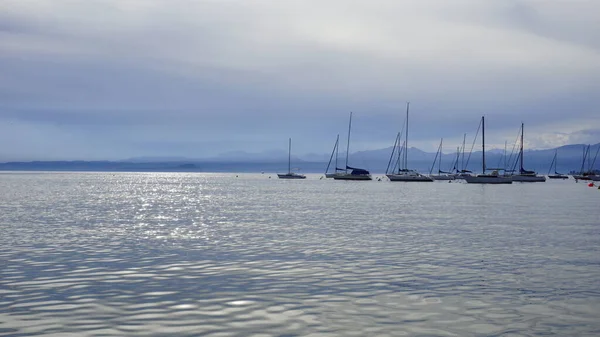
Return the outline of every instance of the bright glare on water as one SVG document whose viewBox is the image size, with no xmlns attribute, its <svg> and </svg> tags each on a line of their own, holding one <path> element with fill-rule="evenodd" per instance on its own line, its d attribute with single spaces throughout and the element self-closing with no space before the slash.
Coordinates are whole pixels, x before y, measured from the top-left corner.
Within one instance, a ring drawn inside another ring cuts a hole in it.
<svg viewBox="0 0 600 337">
<path fill-rule="evenodd" d="M 312 174 L 304 181 L 278 180 L 263 174 L 127 173 L 0 173 L 0 336 L 255 336 L 465 336 L 600 335 L 600 190 L 572 181 L 487 186 L 440 182 L 428 183 L 356 182 L 332 181 Z"/>
</svg>

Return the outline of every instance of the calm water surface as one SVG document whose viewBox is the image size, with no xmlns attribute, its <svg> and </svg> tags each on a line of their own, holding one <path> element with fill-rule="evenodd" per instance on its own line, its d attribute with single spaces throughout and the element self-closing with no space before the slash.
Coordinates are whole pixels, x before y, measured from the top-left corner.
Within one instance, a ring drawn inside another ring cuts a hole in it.
<svg viewBox="0 0 600 337">
<path fill-rule="evenodd" d="M 326 180 L 310 174 L 306 181 L 282 181 L 263 175 L 152 173 L 0 173 L 0 336 L 252 336 L 532 336 L 536 335 L 589 336 L 600 334 L 600 191 L 572 181 L 497 186 L 477 186 L 460 183 L 433 183 L 347 182 Z"/>
</svg>

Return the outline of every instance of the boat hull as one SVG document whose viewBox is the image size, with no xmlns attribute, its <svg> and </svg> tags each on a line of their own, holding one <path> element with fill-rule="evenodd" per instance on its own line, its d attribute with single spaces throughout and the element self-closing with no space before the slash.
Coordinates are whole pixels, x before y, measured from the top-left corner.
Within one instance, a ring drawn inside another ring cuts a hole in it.
<svg viewBox="0 0 600 337">
<path fill-rule="evenodd" d="M 347 173 L 337 173 L 339 174 L 335 174 L 332 178 L 335 180 L 344 180 L 361 181 L 372 180 L 372 179 L 371 175 L 355 175 Z"/>
<path fill-rule="evenodd" d="M 289 174 L 277 174 L 278 178 L 281 179 L 306 179 L 306 176 L 299 174 L 291 173 L 287 173 Z"/>
<path fill-rule="evenodd" d="M 431 178 L 426 176 L 420 175 L 415 175 L 395 174 L 388 174 L 386 175 L 390 181 L 411 182 L 431 182 L 434 180 Z"/>
<path fill-rule="evenodd" d="M 433 175 L 429 177 L 433 179 L 434 180 L 438 181 L 442 181 L 455 180 L 456 178 L 456 177 L 452 175 Z"/>
<path fill-rule="evenodd" d="M 465 179 L 467 183 L 480 184 L 512 184 L 512 180 L 511 177 L 507 177 L 492 175 L 478 175 L 476 176 L 465 176 L 464 179 Z"/>
<path fill-rule="evenodd" d="M 551 179 L 569 179 L 569 176 L 565 175 L 549 175 L 548 178 Z"/>
<path fill-rule="evenodd" d="M 513 182 L 545 182 L 546 180 L 545 176 L 531 175 L 512 175 L 511 178 Z"/>
<path fill-rule="evenodd" d="M 591 176 L 585 175 L 587 176 L 581 175 L 575 175 L 572 177 L 576 180 L 592 180 Z"/>
</svg>

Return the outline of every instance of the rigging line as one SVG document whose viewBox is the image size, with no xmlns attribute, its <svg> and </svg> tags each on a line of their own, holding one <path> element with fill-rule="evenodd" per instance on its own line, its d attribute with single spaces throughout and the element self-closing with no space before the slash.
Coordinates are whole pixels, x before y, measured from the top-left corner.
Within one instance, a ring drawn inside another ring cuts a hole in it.
<svg viewBox="0 0 600 337">
<path fill-rule="evenodd" d="M 466 170 L 468 166 L 473 149 L 475 145 L 476 140 L 479 132 L 481 128 L 482 122 L 480 121 L 476 134 L 473 141 L 472 146 L 469 152 L 466 163 L 463 169 Z"/>
<path fill-rule="evenodd" d="M 395 152 L 396 150 L 400 135 L 400 132 L 398 132 L 397 135 L 392 151 L 388 164 L 386 170 L 386 174 L 389 174 L 389 170 L 394 157 Z"/>
<path fill-rule="evenodd" d="M 394 168 L 395 169 L 397 168 L 399 173 L 401 166 L 401 161 L 405 143 L 403 141 L 402 146 L 399 147 L 398 156 L 396 164 Z"/>
<path fill-rule="evenodd" d="M 520 138 L 521 129 L 519 127 L 519 131 L 517 133 L 515 141 L 513 144 L 513 149 L 512 147 L 511 153 L 509 157 L 508 162 L 512 173 L 516 169 L 517 161 L 518 163 L 518 158 L 516 157 L 515 150 Z M 515 155 L 514 162 L 513 164 L 513 155 Z"/>
<path fill-rule="evenodd" d="M 440 152 L 441 142 L 439 146 L 438 147 L 438 151 L 437 149 L 436 155 L 432 164 L 432 166 L 430 170 L 429 169 L 429 174 L 431 175 L 436 162 L 438 157 L 438 155 Z"/>
<path fill-rule="evenodd" d="M 600 145 L 597 149 L 596 153 L 593 160 L 590 165 L 588 171 L 592 172 L 593 168 L 595 164 L 595 162 L 597 158 L 598 154 L 600 150 Z"/>
</svg>

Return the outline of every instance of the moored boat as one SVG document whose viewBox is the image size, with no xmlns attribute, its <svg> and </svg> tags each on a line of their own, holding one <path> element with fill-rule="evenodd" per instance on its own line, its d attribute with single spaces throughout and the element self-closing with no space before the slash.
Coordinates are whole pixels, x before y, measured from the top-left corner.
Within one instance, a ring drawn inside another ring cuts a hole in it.
<svg viewBox="0 0 600 337">
<path fill-rule="evenodd" d="M 482 174 L 474 176 L 469 175 L 464 177 L 467 183 L 478 184 L 512 184 L 512 180 L 510 176 L 500 175 L 497 170 L 493 170 L 490 174 L 486 174 L 485 149 L 485 120 L 483 115 L 481 119 L 482 139 Z"/>
</svg>

